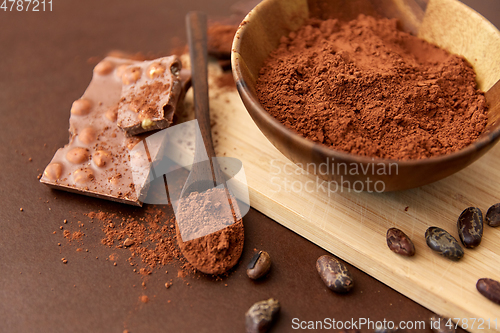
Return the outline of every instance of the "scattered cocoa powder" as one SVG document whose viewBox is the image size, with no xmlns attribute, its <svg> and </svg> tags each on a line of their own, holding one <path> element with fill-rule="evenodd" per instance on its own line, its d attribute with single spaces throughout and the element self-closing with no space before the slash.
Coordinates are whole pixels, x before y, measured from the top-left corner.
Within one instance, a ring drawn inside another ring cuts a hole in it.
<svg viewBox="0 0 500 333">
<path fill-rule="evenodd" d="M 282 37 L 279 47 L 271 53 L 260 73 L 256 87 L 258 98 L 265 109 L 287 127 L 316 142 L 338 150 L 364 156 L 397 159 L 418 159 L 446 154 L 462 149 L 477 139 L 487 123 L 487 110 L 483 93 L 477 91 L 474 71 L 465 59 L 449 53 L 398 29 L 398 22 L 393 19 L 379 19 L 361 15 L 355 20 L 343 23 L 335 19 L 325 20 L 311 19 L 299 30 Z"/>
<path fill-rule="evenodd" d="M 238 25 L 227 25 L 216 22 L 209 26 L 207 31 L 208 39 L 207 43 L 208 53 L 218 58 L 229 59 L 231 54 L 232 42 L 237 29 L 238 29 Z"/>
<path fill-rule="evenodd" d="M 178 270 L 177 277 L 182 278 L 186 277 L 186 272 L 182 270 Z"/>
<path fill-rule="evenodd" d="M 222 24 L 217 22 L 210 25 L 207 32 L 208 37 L 207 46 L 208 50 L 208 54 L 216 58 L 217 58 L 218 62 L 222 69 L 226 71 L 231 69 L 231 59 L 230 61 L 231 54 L 232 42 L 237 29 L 239 25 L 226 24 Z"/>
<path fill-rule="evenodd" d="M 69 241 L 80 240 L 84 235 L 85 234 L 80 231 L 76 231 L 72 233 L 68 230 L 64 230 L 63 232 L 63 236 L 69 240 Z"/>
<path fill-rule="evenodd" d="M 218 88 L 232 89 L 236 89 L 236 86 L 231 72 L 225 72 L 215 78 L 215 83 Z"/>
<path fill-rule="evenodd" d="M 146 208 L 144 217 L 136 219 L 131 217 L 120 217 L 114 213 L 96 212 L 91 212 L 87 214 L 88 217 L 102 222 L 102 229 L 105 236 L 101 241 L 103 245 L 116 248 L 125 248 L 129 250 L 130 256 L 127 260 L 131 266 L 137 266 L 141 264 L 146 266 L 133 271 L 138 271 L 140 275 L 145 276 L 152 274 L 154 268 L 170 264 L 174 262 L 180 264 L 180 269 L 188 274 L 195 271 L 186 261 L 179 250 L 175 236 L 175 229 L 171 228 L 175 223 L 175 218 L 171 209 L 167 214 L 160 209 L 150 206 Z"/>
<path fill-rule="evenodd" d="M 79 231 L 76 231 L 72 233 L 71 239 L 73 240 L 77 240 L 81 239 L 84 235 L 85 234 Z"/>
<path fill-rule="evenodd" d="M 170 91 L 170 84 L 166 84 L 160 81 L 156 81 L 151 83 L 145 84 L 138 89 L 139 90 L 137 94 L 132 93 L 127 97 L 123 97 L 120 101 L 120 103 L 127 105 L 130 110 L 137 112 L 143 117 L 152 119 L 161 117 L 160 110 L 157 108 L 166 92 Z"/>
</svg>

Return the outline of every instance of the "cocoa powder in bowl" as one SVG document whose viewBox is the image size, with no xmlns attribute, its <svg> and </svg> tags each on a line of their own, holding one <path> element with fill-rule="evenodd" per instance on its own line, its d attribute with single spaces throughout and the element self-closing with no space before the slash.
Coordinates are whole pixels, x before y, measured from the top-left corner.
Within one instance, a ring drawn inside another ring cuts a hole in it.
<svg viewBox="0 0 500 333">
<path fill-rule="evenodd" d="M 477 90 L 474 71 L 465 59 L 449 53 L 398 29 L 396 19 L 381 19 L 360 15 L 357 19 L 349 22 L 330 20 L 309 19 L 302 28 L 283 37 L 278 48 L 272 52 L 262 68 L 256 84 L 256 91 L 260 102 L 267 111 L 287 127 L 309 139 L 337 150 L 364 156 L 403 160 L 417 159 L 448 154 L 466 147 L 477 139 L 486 126 L 487 110 L 483 93 Z"/>
</svg>

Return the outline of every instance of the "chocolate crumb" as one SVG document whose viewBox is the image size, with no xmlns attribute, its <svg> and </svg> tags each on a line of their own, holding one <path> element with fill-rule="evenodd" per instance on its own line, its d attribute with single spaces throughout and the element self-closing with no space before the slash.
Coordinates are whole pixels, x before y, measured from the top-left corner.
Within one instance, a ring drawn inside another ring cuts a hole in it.
<svg viewBox="0 0 500 333">
<path fill-rule="evenodd" d="M 152 274 L 154 269 L 158 267 L 176 263 L 180 263 L 181 269 L 185 275 L 194 271 L 189 265 L 185 265 L 186 261 L 181 254 L 177 245 L 175 234 L 175 228 L 170 227 L 174 225 L 175 217 L 172 210 L 165 212 L 158 208 L 147 207 L 144 216 L 139 218 L 125 217 L 121 217 L 116 214 L 101 212 L 91 212 L 86 214 L 89 218 L 103 222 L 102 230 L 105 235 L 101 243 L 109 247 L 119 248 L 124 246 L 130 252 L 130 256 L 127 260 L 130 265 L 137 265 L 136 260 L 146 267 L 133 270 L 144 276 Z"/>
<path fill-rule="evenodd" d="M 133 245 L 134 243 L 135 242 L 131 239 L 130 238 L 126 238 L 123 244 L 123 246 L 128 247 Z"/>
</svg>

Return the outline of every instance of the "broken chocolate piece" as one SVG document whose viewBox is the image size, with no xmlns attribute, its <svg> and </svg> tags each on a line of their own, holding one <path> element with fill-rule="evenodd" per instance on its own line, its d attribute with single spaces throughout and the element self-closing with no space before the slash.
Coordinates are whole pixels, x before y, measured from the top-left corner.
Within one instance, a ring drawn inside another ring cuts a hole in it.
<svg viewBox="0 0 500 333">
<path fill-rule="evenodd" d="M 126 59 L 107 57 L 96 66 L 92 80 L 82 97 L 71 107 L 70 124 L 70 134 L 69 143 L 57 151 L 41 177 L 40 182 L 55 188 L 110 200 L 141 206 L 141 200 L 145 195 L 149 184 L 150 164 L 160 158 L 161 146 L 149 146 L 149 155 L 142 157 L 144 161 L 137 157 L 131 159 L 130 154 L 135 145 L 141 141 L 146 135 L 139 137 L 127 138 L 125 132 L 116 126 L 118 106 L 120 102 L 125 71 L 132 66 L 140 67 L 144 63 Z M 134 71 L 128 71 L 126 80 L 133 80 L 135 76 Z M 132 174 L 132 170 L 142 169 L 138 176 Z M 187 88 L 183 81 L 180 85 L 182 90 Z"/>
<path fill-rule="evenodd" d="M 135 63 L 123 69 L 121 75 L 123 84 L 120 102 L 117 112 L 117 121 L 118 127 L 122 128 L 130 136 L 153 130 L 167 128 L 172 124 L 177 102 L 182 97 L 182 85 L 180 77 L 180 73 L 182 66 L 180 59 L 176 56 L 171 56 L 150 61 L 146 61 L 139 63 Z"/>
</svg>

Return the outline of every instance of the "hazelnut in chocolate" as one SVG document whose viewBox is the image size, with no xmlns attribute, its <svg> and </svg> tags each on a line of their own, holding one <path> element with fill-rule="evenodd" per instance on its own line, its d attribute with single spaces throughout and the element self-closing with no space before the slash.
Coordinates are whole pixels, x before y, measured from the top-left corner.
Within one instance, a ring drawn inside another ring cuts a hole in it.
<svg viewBox="0 0 500 333">
<path fill-rule="evenodd" d="M 123 84 L 120 101 L 117 112 L 117 123 L 120 128 L 126 131 L 127 135 L 133 135 L 157 129 L 163 129 L 168 127 L 172 124 L 177 102 L 182 94 L 182 86 L 180 77 L 180 73 L 182 66 L 180 59 L 176 56 L 171 56 L 149 61 L 145 61 L 141 63 L 136 63 L 121 68 L 120 73 Z"/>
<path fill-rule="evenodd" d="M 42 175 L 41 182 L 55 188 L 135 205 L 142 205 L 141 198 L 145 195 L 149 183 L 150 163 L 160 158 L 160 146 L 150 145 L 148 156 L 142 156 L 143 161 L 137 156 L 131 157 L 132 149 L 143 137 L 128 138 L 125 132 L 117 126 L 119 106 L 125 107 L 125 100 L 135 101 L 139 90 L 147 101 L 158 101 L 158 105 L 171 105 L 168 124 L 170 124 L 176 105 L 169 104 L 183 101 L 177 97 L 184 95 L 185 86 L 179 81 L 177 71 L 180 65 L 176 57 L 162 58 L 154 61 L 142 62 L 111 57 L 107 57 L 94 68 L 93 78 L 82 97 L 73 103 L 70 112 L 70 136 L 69 143 L 58 150 Z M 146 99 L 146 90 L 141 90 L 143 80 L 150 84 L 170 85 L 168 98 L 164 90 L 148 90 L 149 94 Z M 160 76 L 161 66 L 165 66 L 165 71 L 169 71 L 171 77 L 156 81 Z M 141 86 L 126 86 L 138 81 Z M 148 79 L 140 78 L 143 71 Z M 158 117 L 152 117 L 151 121 L 157 121 Z M 133 170 L 138 171 L 142 171 L 133 175 Z"/>
</svg>

